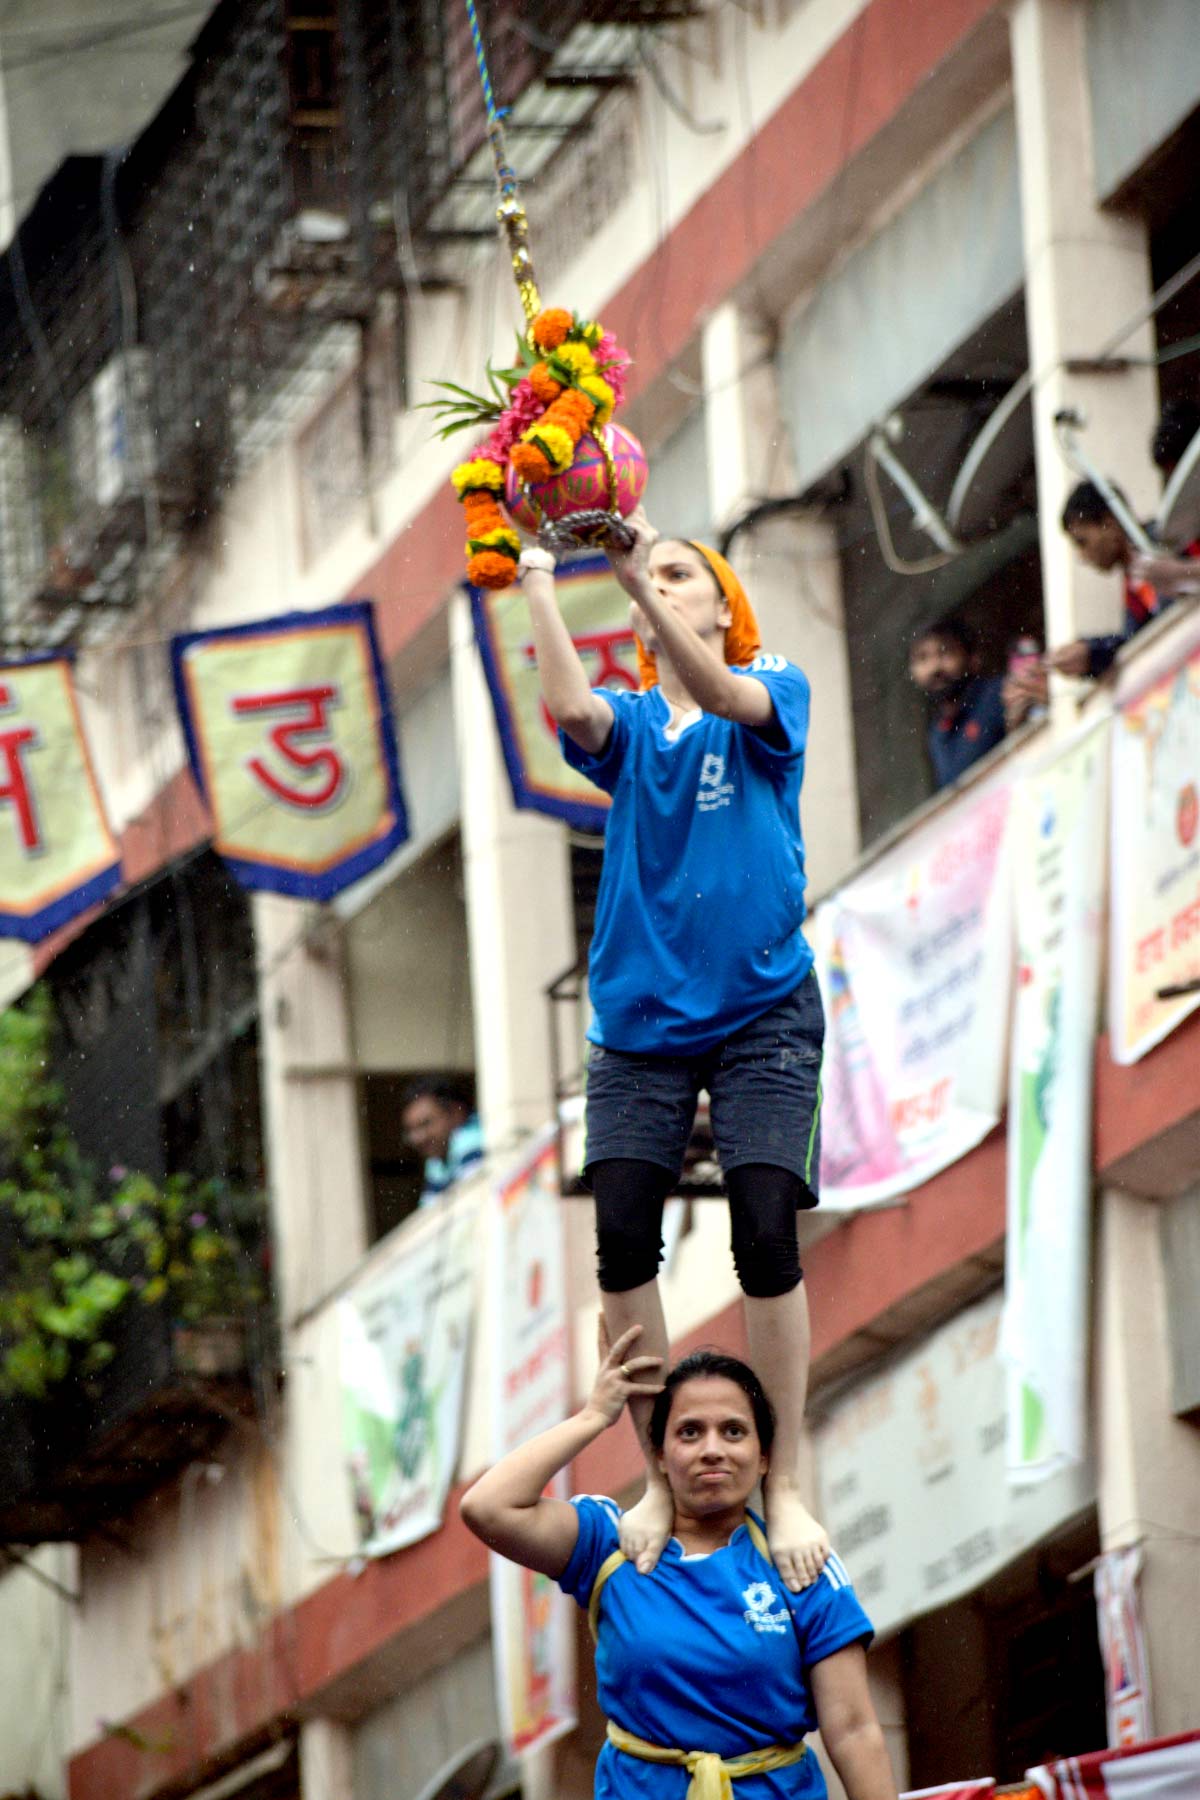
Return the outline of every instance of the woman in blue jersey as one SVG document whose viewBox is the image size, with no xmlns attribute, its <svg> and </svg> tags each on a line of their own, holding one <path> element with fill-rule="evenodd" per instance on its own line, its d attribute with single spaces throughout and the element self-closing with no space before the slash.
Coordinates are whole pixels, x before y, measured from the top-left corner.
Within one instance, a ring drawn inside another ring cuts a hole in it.
<svg viewBox="0 0 1200 1800">
<path fill-rule="evenodd" d="M 897 1800 L 889 1759 L 868 1690 L 865 1651 L 873 1632 L 838 1558 L 830 1553 L 817 1580 L 795 1595 L 777 1577 L 758 1518 L 746 1509 L 754 1487 L 768 1469 L 775 1423 L 769 1402 L 752 1369 L 728 1356 L 701 1351 L 679 1363 L 656 1392 L 657 1357 L 629 1355 L 639 1330 L 634 1326 L 608 1350 L 602 1334 L 601 1365 L 591 1397 L 579 1413 L 507 1456 L 479 1480 L 461 1501 L 463 1518 L 498 1553 L 552 1577 L 589 1612 L 595 1638 L 598 1696 L 609 1725 L 596 1770 L 596 1800 L 817 1800 L 827 1794 L 826 1783 L 804 1736 L 817 1729 L 850 1800 Z M 640 1576 L 618 1550 L 619 1511 L 607 1497 L 579 1497 L 569 1502 L 544 1497 L 547 1484 L 618 1418 L 628 1400 L 652 1404 L 650 1434 L 672 1506 L 671 1536 L 653 1572 Z"/>
<path fill-rule="evenodd" d="M 550 556 L 526 550 L 522 566 L 544 699 L 560 727 L 564 756 L 612 797 L 589 969 L 590 1002 L 586 1171 L 596 1201 L 599 1279 L 611 1336 L 639 1324 L 646 1352 L 666 1357 L 667 1337 L 657 1285 L 663 1203 L 679 1176 L 701 1089 L 706 1091 L 730 1205 L 733 1255 L 744 1294 L 748 1344 L 779 1418 L 772 1478 L 765 1491 L 767 1523 L 780 1576 L 794 1592 L 817 1577 L 828 1543 L 800 1494 L 803 1421 L 809 1354 L 809 1319 L 797 1244 L 797 1209 L 816 1205 L 823 1014 L 809 947 L 803 935 L 805 876 L 799 805 L 808 729 L 809 685 L 803 673 L 779 655 L 762 654 L 756 621 L 740 582 L 724 558 L 704 545 L 656 538 L 637 514 L 637 543 L 612 566 L 631 598 L 644 684 L 639 695 L 593 690 L 556 604 Z M 651 1571 L 670 1530 L 672 1503 L 648 1438 L 649 1407 L 637 1401 L 631 1410 L 647 1462 L 647 1495 L 622 1519 L 622 1547 L 642 1573 Z"/>
</svg>

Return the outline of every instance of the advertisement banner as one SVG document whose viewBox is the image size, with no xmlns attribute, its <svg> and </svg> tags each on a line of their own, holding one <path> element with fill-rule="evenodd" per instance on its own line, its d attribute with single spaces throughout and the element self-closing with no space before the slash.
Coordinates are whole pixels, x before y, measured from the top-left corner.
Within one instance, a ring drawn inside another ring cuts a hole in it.
<svg viewBox="0 0 1200 1800">
<path fill-rule="evenodd" d="M 1008 1470 L 1013 1482 L 1038 1481 L 1086 1453 L 1088 1310 L 1091 1228 L 1091 1141 L 1093 1066 L 1099 997 L 1104 890 L 1108 723 L 1105 719 L 1049 758 L 1016 784 L 1010 824 L 1010 851 L 1015 899 L 1017 966 L 1008 1114 L 1006 1279 L 1003 1349 L 1009 1369 Z"/>
<path fill-rule="evenodd" d="M 1002 1296 L 998 1291 L 969 1308 L 837 1403 L 815 1430 L 821 1517 L 878 1632 L 887 1633 L 974 1590 L 1016 1557 L 1095 1502 L 1095 1473 L 1087 1463 L 1063 1468 L 1035 1486 L 1014 1488 L 1005 1474 L 1006 1372 L 999 1348 Z"/>
<path fill-rule="evenodd" d="M 976 1146 L 1000 1118 L 1003 1098 L 1006 1020 L 1011 977 L 1011 895 L 1004 864 L 1010 788 L 994 782 L 935 817 L 819 909 L 812 937 L 828 1023 L 823 1068 L 821 1195 L 823 1208 L 854 1207 L 888 1201 L 924 1182 Z"/>
<path fill-rule="evenodd" d="M 1192 1731 L 1124 1749 L 1111 1749 L 1061 1759 L 1026 1771 L 1044 1800 L 1195 1800 L 1200 1791 L 1200 1732 Z"/>
<path fill-rule="evenodd" d="M 1113 726 L 1112 777 L 1112 904 L 1109 1027 L 1112 1058 L 1119 1064 L 1133 1064 L 1200 1006 L 1200 984 L 1194 991 L 1162 999 L 1162 990 L 1200 982 L 1200 650 L 1198 646 L 1183 663 L 1128 699 L 1119 695 Z"/>
<path fill-rule="evenodd" d="M 66 657 L 48 656 L 0 665 L 0 936 L 36 943 L 109 895 L 121 880 L 120 853 L 106 819 L 79 713 L 71 663 Z"/>
<path fill-rule="evenodd" d="M 570 1365 L 564 1253 L 556 1136 L 548 1135 L 497 1188 L 493 1202 L 489 1273 L 495 1381 L 493 1454 L 497 1459 L 567 1416 L 570 1406 Z M 551 1579 L 492 1554 L 490 1561 L 490 1595 L 498 1709 L 505 1740 L 515 1754 L 547 1747 L 576 1724 L 574 1606 Z M 565 1476 L 551 1490 L 566 1497 Z"/>
<path fill-rule="evenodd" d="M 527 605 L 518 588 L 499 593 L 470 589 L 473 620 L 516 806 L 549 813 L 584 831 L 601 832 L 604 825 L 610 798 L 563 761 L 555 725 L 542 703 Z M 637 691 L 639 684 L 628 600 L 603 556 L 592 556 L 559 566 L 556 577 L 557 602 L 593 686 Z"/>
<path fill-rule="evenodd" d="M 186 634 L 171 641 L 175 689 L 193 773 L 213 817 L 215 847 L 243 886 L 327 902 L 383 862 L 408 836 L 391 708 L 369 602 L 356 602 L 227 628 Z"/>
<path fill-rule="evenodd" d="M 1104 1668 L 1109 1749 L 1143 1744 L 1153 1736 L 1150 1708 L 1148 1660 L 1141 1611 L 1139 1581 L 1143 1562 L 1140 1546 L 1127 1546 L 1104 1553 L 1097 1562 L 1094 1579 L 1099 1638 Z"/>
<path fill-rule="evenodd" d="M 479 1201 L 432 1209 L 379 1275 L 339 1303 L 343 1432 L 347 1465 L 363 1554 L 376 1557 L 404 1548 L 439 1529 L 459 1458 L 466 1370 L 475 1298 L 476 1250 L 483 1205 Z"/>
</svg>

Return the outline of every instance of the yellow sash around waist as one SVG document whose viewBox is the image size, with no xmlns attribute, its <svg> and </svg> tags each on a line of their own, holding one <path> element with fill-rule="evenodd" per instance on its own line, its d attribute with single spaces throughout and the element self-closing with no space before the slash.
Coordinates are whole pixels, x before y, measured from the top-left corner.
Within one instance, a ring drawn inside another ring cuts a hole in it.
<svg viewBox="0 0 1200 1800">
<path fill-rule="evenodd" d="M 608 1739 L 619 1750 L 648 1761 L 685 1767 L 691 1777 L 685 1800 L 734 1800 L 732 1783 L 740 1778 L 767 1773 L 800 1762 L 807 1752 L 804 1742 L 791 1746 L 771 1746 L 726 1759 L 711 1752 L 681 1750 L 655 1745 L 623 1729 L 610 1720 L 607 1724 Z"/>
</svg>

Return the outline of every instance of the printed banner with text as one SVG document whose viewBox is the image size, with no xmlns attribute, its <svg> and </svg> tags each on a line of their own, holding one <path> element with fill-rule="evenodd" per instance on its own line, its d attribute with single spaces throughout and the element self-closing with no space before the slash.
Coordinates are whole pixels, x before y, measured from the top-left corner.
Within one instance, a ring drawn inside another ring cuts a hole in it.
<svg viewBox="0 0 1200 1800">
<path fill-rule="evenodd" d="M 1140 1545 L 1129 1545 L 1103 1553 L 1098 1560 L 1094 1577 L 1098 1631 L 1105 1677 L 1108 1747 L 1115 1748 L 1144 1743 L 1153 1736 L 1150 1705 L 1148 1660 L 1139 1588 L 1144 1556 Z"/>
<path fill-rule="evenodd" d="M 567 1416 L 570 1404 L 570 1369 L 564 1249 L 556 1138 L 552 1136 L 538 1143 L 497 1190 L 493 1201 L 489 1275 L 496 1391 L 494 1455 L 497 1459 Z M 574 1606 L 551 1579 L 492 1554 L 490 1561 L 491 1612 L 498 1710 L 506 1742 L 517 1753 L 546 1747 L 576 1724 Z M 553 1491 L 565 1496 L 565 1478 L 558 1478 Z"/>
<path fill-rule="evenodd" d="M 37 943 L 110 894 L 121 881 L 120 854 L 108 824 L 79 714 L 71 662 L 65 657 L 53 656 L 0 665 L 0 935 Z"/>
<path fill-rule="evenodd" d="M 1008 1117 L 1005 1355 L 1009 1367 L 1008 1468 L 1012 1481 L 1033 1482 L 1084 1456 L 1087 1427 L 1088 1307 L 1090 1262 L 1092 1089 L 1099 996 L 1104 891 L 1108 721 L 1104 720 L 1020 780 L 1015 789 L 1010 830 L 1016 920 L 1017 964 Z"/>
<path fill-rule="evenodd" d="M 1127 700 L 1120 693 L 1113 726 L 1112 803 L 1112 906 L 1109 1023 L 1112 1056 L 1120 1065 L 1136 1062 L 1200 1005 L 1200 989 L 1164 1000 L 1160 991 L 1200 981 L 1200 651 L 1199 647 L 1179 666 Z"/>
<path fill-rule="evenodd" d="M 1089 1464 L 1067 1466 L 1036 1486 L 1012 1487 L 1005 1470 L 1006 1368 L 999 1351 L 1002 1297 L 998 1291 L 964 1311 L 832 1407 L 815 1433 L 822 1519 L 877 1630 L 882 1636 L 967 1594 L 1096 1500 L 1095 1474 Z"/>
<path fill-rule="evenodd" d="M 212 814 L 215 846 L 242 885 L 325 902 L 381 864 L 408 836 L 390 703 L 369 601 L 175 637 L 171 645 L 175 688 L 193 772 Z"/>
<path fill-rule="evenodd" d="M 1011 898 L 1004 863 L 1010 788 L 995 782 L 933 819 L 819 909 L 812 934 L 828 1024 L 823 1069 L 821 1205 L 848 1208 L 886 1201 L 909 1191 L 964 1155 L 999 1121 L 1003 1096 L 1006 1022 L 1011 980 Z"/>
<path fill-rule="evenodd" d="M 609 798 L 562 760 L 555 724 L 542 703 L 528 611 L 523 595 L 515 588 L 499 593 L 471 589 L 473 618 L 515 805 L 560 817 L 580 830 L 603 831 Z M 617 583 L 605 558 L 592 556 L 559 567 L 556 580 L 559 607 L 593 686 L 637 691 L 639 683 L 628 599 Z"/>
<path fill-rule="evenodd" d="M 418 1541 L 441 1527 L 445 1502 L 459 1458 L 466 1367 L 475 1297 L 476 1248 L 482 1208 L 462 1200 L 428 1211 L 378 1276 L 339 1304 L 344 1442 L 351 1489 L 364 1555 L 384 1555 Z"/>
</svg>

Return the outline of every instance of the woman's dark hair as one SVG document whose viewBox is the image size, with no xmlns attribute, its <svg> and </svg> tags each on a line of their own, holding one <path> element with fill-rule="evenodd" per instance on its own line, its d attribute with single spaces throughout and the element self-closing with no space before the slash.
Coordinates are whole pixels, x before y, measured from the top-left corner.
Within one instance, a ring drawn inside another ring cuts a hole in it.
<svg viewBox="0 0 1200 1800">
<path fill-rule="evenodd" d="M 682 1384 L 692 1379 L 721 1378 L 730 1380 L 742 1390 L 750 1404 L 760 1444 L 764 1453 L 769 1453 L 774 1439 L 776 1423 L 774 1410 L 758 1377 L 745 1362 L 720 1351 L 702 1349 L 689 1354 L 666 1375 L 662 1391 L 655 1398 L 649 1425 L 650 1440 L 655 1450 L 662 1450 L 675 1393 Z"/>
</svg>

